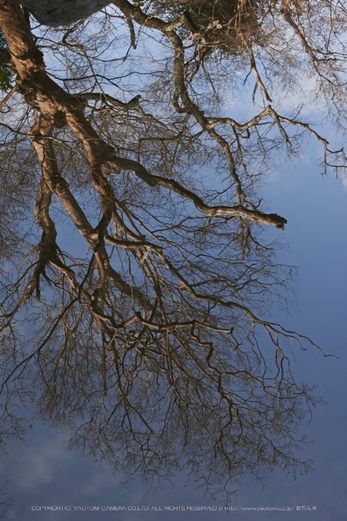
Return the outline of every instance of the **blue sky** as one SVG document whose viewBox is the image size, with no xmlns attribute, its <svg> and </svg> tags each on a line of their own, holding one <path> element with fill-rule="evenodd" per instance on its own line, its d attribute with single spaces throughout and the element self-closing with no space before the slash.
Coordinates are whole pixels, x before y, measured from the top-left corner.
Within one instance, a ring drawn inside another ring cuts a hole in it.
<svg viewBox="0 0 347 521">
<path fill-rule="evenodd" d="M 66 450 L 63 444 L 65 436 L 37 423 L 26 439 L 26 444 L 12 443 L 8 448 L 8 455 L 0 459 L 0 474 L 4 480 L 9 480 L 7 488 L 14 498 L 14 506 L 8 511 L 7 519 L 33 521 L 47 520 L 88 521 L 92 519 L 125 521 L 157 519 L 188 520 L 240 519 L 248 521 L 312 519 L 316 521 L 345 520 L 347 489 L 347 480 L 345 436 L 347 424 L 345 410 L 346 384 L 346 328 L 347 272 L 346 268 L 347 230 L 347 192 L 339 180 L 320 176 L 319 169 L 308 161 L 303 161 L 295 166 L 287 164 L 278 173 L 271 177 L 263 195 L 271 210 L 285 216 L 289 221 L 284 233 L 288 244 L 288 252 L 281 252 L 281 261 L 299 266 L 298 303 L 291 308 L 291 315 L 275 313 L 273 317 L 287 327 L 309 336 L 322 347 L 325 352 L 339 357 L 324 357 L 313 348 L 305 352 L 294 350 L 293 368 L 298 380 L 319 385 L 318 394 L 322 395 L 329 405 L 317 409 L 311 422 L 302 429 L 315 443 L 308 447 L 302 458 L 313 458 L 315 471 L 295 479 L 278 470 L 268 477 L 265 488 L 248 477 L 238 484 L 239 496 L 229 505 L 240 510 L 228 513 L 224 510 L 209 511 L 187 510 L 163 511 L 164 507 L 220 507 L 223 503 L 206 498 L 181 482 L 175 482 L 175 490 L 167 484 L 162 490 L 151 490 L 135 479 L 126 487 L 122 485 L 123 475 L 114 475 L 108 466 Z M 32 510 L 32 506 L 68 506 L 71 510 L 49 512 Z M 288 511 L 245 511 L 243 507 L 277 507 L 289 507 Z M 89 506 L 118 506 L 126 509 L 115 511 L 94 511 L 81 509 Z M 306 511 L 296 509 L 303 506 L 317 509 Z M 277 234 L 284 232 L 268 231 Z"/>
<path fill-rule="evenodd" d="M 310 156 L 317 156 L 317 146 L 312 144 L 306 154 L 296 165 L 287 163 L 269 178 L 269 184 L 262 192 L 269 209 L 287 218 L 288 223 L 284 232 L 269 229 L 268 234 L 285 236 L 289 250 L 281 253 L 280 261 L 300 267 L 296 304 L 291 309 L 291 315 L 274 313 L 273 319 L 286 327 L 306 335 L 319 344 L 326 353 L 336 356 L 325 358 L 313 348 L 305 352 L 294 351 L 292 368 L 298 380 L 318 385 L 317 394 L 322 395 L 328 404 L 316 410 L 310 423 L 301 428 L 313 442 L 301 457 L 313 459 L 315 470 L 294 480 L 292 476 L 278 470 L 269 476 L 263 487 L 248 476 L 235 486 L 239 493 L 229 506 L 237 510 L 227 512 L 220 501 L 202 497 L 200 492 L 184 485 L 184 476 L 172 486 L 164 483 L 163 489 L 154 490 L 135 479 L 124 486 L 125 477 L 112 471 L 107 465 L 66 450 L 66 438 L 63 432 L 58 433 L 40 423 L 34 424 L 24 443 L 14 442 L 8 445 L 8 454 L 0 458 L 0 475 L 3 481 L 8 480 L 7 490 L 14 497 L 14 504 L 5 517 L 10 520 L 41 521 L 72 521 L 109 520 L 126 521 L 173 520 L 204 521 L 238 519 L 247 521 L 311 519 L 317 521 L 345 521 L 347 497 L 346 433 L 347 429 L 346 402 L 347 387 L 346 370 L 347 250 L 347 184 L 330 177 L 321 177 L 319 168 L 312 163 Z M 282 511 L 257 511 L 243 510 L 252 507 L 268 508 L 281 507 L 289 510 Z M 235 98 L 232 91 L 232 99 L 245 116 L 245 105 Z M 51 507 L 67 507 L 63 510 L 46 511 L 42 507 Z M 282 106 L 291 106 L 292 102 L 283 97 Z M 211 507 L 217 510 L 198 511 L 199 507 Z M 119 510 L 100 510 L 103 508 L 119 506 Z M 257 109 L 249 104 L 250 114 Z M 92 511 L 87 507 L 99 507 Z"/>
</svg>

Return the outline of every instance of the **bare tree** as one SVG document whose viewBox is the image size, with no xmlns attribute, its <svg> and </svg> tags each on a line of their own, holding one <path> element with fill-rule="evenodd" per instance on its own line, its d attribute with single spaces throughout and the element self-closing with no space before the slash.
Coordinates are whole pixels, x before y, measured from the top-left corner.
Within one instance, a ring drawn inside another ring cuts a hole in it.
<svg viewBox="0 0 347 521">
<path fill-rule="evenodd" d="M 314 342 L 271 321 L 266 312 L 275 303 L 286 301 L 295 270 L 276 264 L 277 243 L 264 239 L 264 224 L 283 229 L 287 219 L 262 208 L 257 186 L 272 159 L 284 146 L 288 154 L 297 155 L 303 133 L 317 138 L 324 149 L 324 166 L 344 167 L 344 150 L 332 151 L 327 140 L 297 114 L 285 115 L 272 107 L 269 89 L 262 78 L 276 69 L 276 53 L 261 61 L 278 36 L 269 41 L 272 21 L 279 28 L 286 23 L 304 49 L 325 89 L 336 64 L 329 63 L 333 49 L 319 62 L 318 53 L 298 22 L 309 15 L 308 2 L 297 2 L 240 3 L 229 12 L 222 1 L 210 13 L 206 2 L 185 2 L 183 11 L 168 8 L 168 2 L 142 4 L 119 0 L 104 13 L 64 29 L 32 31 L 16 0 L 0 0 L 0 24 L 12 57 L 12 67 L 17 76 L 16 87 L 1 108 L 1 137 L 3 226 L 2 230 L 1 335 L 3 418 L 16 418 L 17 405 L 32 400 L 39 415 L 71 430 L 71 446 L 85 448 L 129 473 L 139 470 L 146 479 L 164 479 L 186 468 L 208 492 L 224 490 L 246 471 L 258 476 L 278 465 L 291 470 L 309 468 L 295 453 L 305 440 L 297 433 L 301 421 L 317 402 L 310 387 L 295 383 L 287 353 L 287 341 L 294 340 L 301 350 Z M 266 104 L 247 120 L 239 121 L 223 113 L 219 102 L 223 85 L 235 86 L 235 75 L 230 62 L 253 72 L 257 92 L 261 92 Z M 62 220 L 66 237 L 71 225 L 80 238 L 78 255 L 57 224 Z M 290 50 L 282 51 L 284 67 L 290 67 Z M 33 214 L 37 223 L 13 226 Z M 332 3 L 320 1 L 328 10 L 332 14 Z M 152 43 L 146 47 L 141 43 L 147 36 Z M 50 65 L 46 70 L 42 53 Z"/>
<path fill-rule="evenodd" d="M 1 510 L 0 515 L 0 519 L 4 519 L 8 510 L 12 505 L 13 507 L 13 499 L 6 490 L 7 482 L 5 482 L 0 488 L 0 506 Z"/>
</svg>

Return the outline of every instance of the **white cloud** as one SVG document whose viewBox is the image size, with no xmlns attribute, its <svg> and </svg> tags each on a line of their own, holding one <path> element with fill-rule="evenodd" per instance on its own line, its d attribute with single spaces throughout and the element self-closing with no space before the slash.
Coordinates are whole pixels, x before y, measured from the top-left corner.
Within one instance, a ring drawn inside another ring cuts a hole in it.
<svg viewBox="0 0 347 521">
<path fill-rule="evenodd" d="M 32 492 L 38 490 L 42 485 L 50 482 L 54 479 L 56 467 L 61 465 L 63 460 L 68 458 L 67 454 L 62 449 L 60 440 L 47 440 L 40 446 L 30 452 L 26 452 L 23 463 L 24 463 L 27 469 L 27 474 L 23 474 L 18 480 L 18 486 L 28 492 Z"/>
</svg>

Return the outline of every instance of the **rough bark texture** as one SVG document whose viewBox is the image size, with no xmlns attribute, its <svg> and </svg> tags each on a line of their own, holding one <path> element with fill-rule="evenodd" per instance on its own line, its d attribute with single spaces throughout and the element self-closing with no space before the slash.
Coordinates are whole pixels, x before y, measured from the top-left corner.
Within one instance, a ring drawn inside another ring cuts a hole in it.
<svg viewBox="0 0 347 521">
<path fill-rule="evenodd" d="M 111 2 L 108 0 L 25 0 L 21 3 L 41 24 L 49 26 L 56 27 L 70 24 L 87 17 L 107 6 Z"/>
</svg>

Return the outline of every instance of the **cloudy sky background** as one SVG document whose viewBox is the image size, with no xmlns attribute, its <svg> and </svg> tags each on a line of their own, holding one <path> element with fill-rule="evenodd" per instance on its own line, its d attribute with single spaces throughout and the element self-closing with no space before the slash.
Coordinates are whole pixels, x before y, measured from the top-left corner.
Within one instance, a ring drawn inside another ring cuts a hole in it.
<svg viewBox="0 0 347 521">
<path fill-rule="evenodd" d="M 123 521 L 161 519 L 211 520 L 215 519 L 276 520 L 313 519 L 317 521 L 345 521 L 347 489 L 346 448 L 346 362 L 347 238 L 347 192 L 340 180 L 320 176 L 319 169 L 311 161 L 309 154 L 295 166 L 288 164 L 270 178 L 263 195 L 271 210 L 285 216 L 289 221 L 284 233 L 288 244 L 288 251 L 281 253 L 280 261 L 300 267 L 297 297 L 299 303 L 291 308 L 291 315 L 275 314 L 272 319 L 280 321 L 286 328 L 293 329 L 312 338 L 328 353 L 338 356 L 325 358 L 314 349 L 304 352 L 294 350 L 293 368 L 298 380 L 319 385 L 319 392 L 329 404 L 316 411 L 310 424 L 302 427 L 314 444 L 306 449 L 303 458 L 313 458 L 315 471 L 295 479 L 276 470 L 268 479 L 265 488 L 248 477 L 238 486 L 239 496 L 230 505 L 241 510 L 228 513 L 224 510 L 210 511 L 174 511 L 152 510 L 152 507 L 179 506 L 223 506 L 221 501 L 203 497 L 191 487 L 185 487 L 183 480 L 175 483 L 175 489 L 166 484 L 162 490 L 151 490 L 135 479 L 126 486 L 121 484 L 125 476 L 113 475 L 108 465 L 97 463 L 91 458 L 66 451 L 64 444 L 65 436 L 37 423 L 26 438 L 26 445 L 18 442 L 9 445 L 7 455 L 0 459 L 0 476 L 9 481 L 7 489 L 14 498 L 14 505 L 6 514 L 7 519 L 32 521 L 49 520 L 88 521 L 94 519 Z M 124 506 L 127 510 L 115 512 L 74 510 L 77 506 Z M 69 506 L 72 510 L 51 512 L 32 510 L 32 506 Z M 289 511 L 244 511 L 242 507 L 277 507 L 289 507 Z M 297 510 L 303 506 L 318 508 L 310 511 Z M 150 510 L 130 510 L 136 506 Z M 269 234 L 283 233 L 269 230 Z"/>
<path fill-rule="evenodd" d="M 321 346 L 324 351 L 337 357 L 324 357 L 314 348 L 302 353 L 295 348 L 291 367 L 299 380 L 320 386 L 317 392 L 329 404 L 316 410 L 311 422 L 302 429 L 314 443 L 302 454 L 303 459 L 313 458 L 315 471 L 294 479 L 279 470 L 270 475 L 264 487 L 248 477 L 235 487 L 239 493 L 229 506 L 239 510 L 230 512 L 218 509 L 224 505 L 219 499 L 203 498 L 200 492 L 184 485 L 184 476 L 172 488 L 168 483 L 162 490 L 153 490 L 134 479 L 126 486 L 122 483 L 126 477 L 113 473 L 107 465 L 98 463 L 91 458 L 66 451 L 66 437 L 39 423 L 28 433 L 25 443 L 13 442 L 8 447 L 8 454 L 0 458 L 0 475 L 3 483 L 8 480 L 7 491 L 13 496 L 14 504 L 7 512 L 6 519 L 32 521 L 66 521 L 115 520 L 119 521 L 180 520 L 194 521 L 239 519 L 247 521 L 282 520 L 346 521 L 347 483 L 346 446 L 347 418 L 346 411 L 347 381 L 346 377 L 347 251 L 347 181 L 321 176 L 319 167 L 314 163 L 323 151 L 312 141 L 304 157 L 295 165 L 287 163 L 270 177 L 262 193 L 269 209 L 287 218 L 288 223 L 284 232 L 268 229 L 269 236 L 285 235 L 289 250 L 281 252 L 279 261 L 300 267 L 297 297 L 299 303 L 291 308 L 291 315 L 275 313 L 273 319 L 285 327 L 306 335 Z M 164 511 L 165 506 L 178 507 L 216 507 L 218 511 Z M 125 506 L 125 511 L 93 511 L 74 509 L 89 506 Z M 241 509 L 250 507 L 288 507 L 288 511 L 250 511 Z M 39 506 L 66 506 L 72 510 L 57 511 L 32 510 Z M 282 108 L 289 108 L 293 103 L 283 99 Z M 79 247 L 75 236 L 73 246 Z M 304 511 L 302 507 L 310 507 L 311 511 Z M 239 104 L 240 109 L 244 112 L 244 104 Z"/>
</svg>

